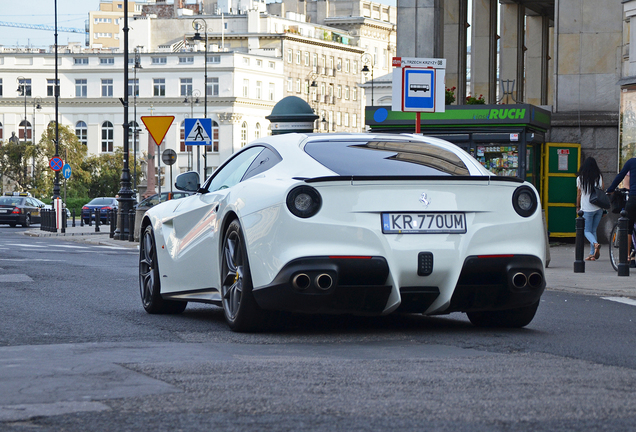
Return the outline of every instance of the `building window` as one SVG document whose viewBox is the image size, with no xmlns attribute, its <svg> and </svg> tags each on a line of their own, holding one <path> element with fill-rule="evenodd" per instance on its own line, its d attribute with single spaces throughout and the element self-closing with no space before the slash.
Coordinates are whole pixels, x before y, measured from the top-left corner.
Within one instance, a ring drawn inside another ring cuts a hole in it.
<svg viewBox="0 0 636 432">
<path fill-rule="evenodd" d="M 18 82 L 18 91 L 20 96 L 24 97 L 26 91 L 26 96 L 31 96 L 32 94 L 31 79 L 20 79 Z"/>
<path fill-rule="evenodd" d="M 75 79 L 75 89 L 76 97 L 87 97 L 87 79 Z"/>
<path fill-rule="evenodd" d="M 101 139 L 102 152 L 113 152 L 113 139 L 114 133 L 113 124 L 109 121 L 105 121 L 102 125 L 101 134 L 102 138 Z"/>
<path fill-rule="evenodd" d="M 305 80 L 304 83 L 304 94 L 309 94 L 310 86 L 310 84 L 309 80 Z"/>
<path fill-rule="evenodd" d="M 251 65 L 250 64 L 250 59 L 246 57 L 243 57 L 243 64 L 247 66 Z"/>
<path fill-rule="evenodd" d="M 341 122 L 342 117 L 341 112 L 336 112 L 336 124 L 337 126 L 341 126 L 342 123 Z"/>
<path fill-rule="evenodd" d="M 345 61 L 345 68 L 344 72 L 347 73 L 351 72 L 350 71 L 350 61 L 351 60 L 347 59 Z"/>
<path fill-rule="evenodd" d="M 100 61 L 100 65 L 113 65 L 114 63 L 114 58 L 100 58 L 99 61 Z"/>
<path fill-rule="evenodd" d="M 249 79 L 244 79 L 243 82 L 243 97 L 249 97 Z"/>
<path fill-rule="evenodd" d="M 262 60 L 258 59 L 256 60 L 256 64 L 258 67 L 262 67 Z"/>
<path fill-rule="evenodd" d="M 269 62 L 269 64 L 268 64 L 270 69 L 275 69 L 275 62 Z"/>
<path fill-rule="evenodd" d="M 243 147 L 247 144 L 248 128 L 246 121 L 245 123 L 244 121 L 241 127 L 241 147 Z"/>
<path fill-rule="evenodd" d="M 305 66 L 309 66 L 310 64 L 310 54 L 309 52 L 305 52 L 304 57 L 304 64 Z"/>
<path fill-rule="evenodd" d="M 212 138 L 213 138 L 212 142 L 213 146 L 207 146 L 207 150 L 209 151 L 218 152 L 219 150 L 219 126 L 217 122 L 216 121 L 212 121 Z"/>
<path fill-rule="evenodd" d="M 261 136 L 261 128 L 260 123 L 256 123 L 255 130 L 255 139 L 259 139 Z"/>
<path fill-rule="evenodd" d="M 55 96 L 55 79 L 47 79 L 47 96 L 51 97 Z M 59 85 L 59 81 L 58 79 L 58 83 Z"/>
<path fill-rule="evenodd" d="M 342 69 L 342 60 L 343 59 L 339 58 L 338 57 L 336 67 L 337 71 L 341 71 Z"/>
<path fill-rule="evenodd" d="M 219 78 L 217 77 L 211 77 L 207 79 L 207 84 L 206 91 L 208 96 L 218 96 L 219 94 Z"/>
<path fill-rule="evenodd" d="M 139 96 L 139 79 L 129 79 L 128 84 L 128 95 L 131 96 Z M 134 95 L 133 92 L 133 88 L 134 90 Z"/>
<path fill-rule="evenodd" d="M 357 127 L 357 114 L 352 114 L 352 127 Z"/>
<path fill-rule="evenodd" d="M 358 62 L 354 60 L 352 66 L 352 74 L 357 75 L 358 73 Z"/>
<path fill-rule="evenodd" d="M 187 96 L 192 95 L 192 78 L 181 78 L 180 81 L 180 95 L 183 96 Z"/>
<path fill-rule="evenodd" d="M 19 129 L 18 134 L 20 140 L 21 140 L 25 139 L 25 131 L 26 133 L 26 139 L 30 140 L 32 137 L 32 127 L 31 123 L 25 120 L 22 120 L 19 125 Z"/>
<path fill-rule="evenodd" d="M 75 129 L 75 133 L 80 143 L 81 143 L 86 146 L 87 144 L 87 124 L 83 121 L 77 121 Z"/>
<path fill-rule="evenodd" d="M 151 59 L 151 63 L 154 65 L 163 65 L 167 64 L 167 57 L 152 57 Z"/>
<path fill-rule="evenodd" d="M 339 99 L 343 98 L 342 97 L 342 85 L 337 85 L 336 92 L 336 97 Z"/>
<path fill-rule="evenodd" d="M 74 58 L 74 64 L 77 65 L 88 65 L 89 61 L 90 60 L 86 57 L 82 57 L 84 58 Z"/>
<path fill-rule="evenodd" d="M 296 91 L 297 93 L 301 93 L 302 89 L 301 84 L 301 80 L 302 79 L 298 78 L 296 80 Z"/>
<path fill-rule="evenodd" d="M 179 57 L 179 63 L 182 64 L 193 64 L 194 62 L 194 58 L 193 56 L 190 56 L 186 57 Z"/>
<path fill-rule="evenodd" d="M 257 81 L 256 84 L 256 99 L 262 99 L 262 83 L 261 81 Z"/>
<path fill-rule="evenodd" d="M 297 51 L 296 54 L 296 64 L 301 64 L 301 51 Z"/>
<path fill-rule="evenodd" d="M 349 113 L 344 113 L 344 125 L 345 127 L 349 127 Z"/>
<path fill-rule="evenodd" d="M 130 128 L 129 126 L 129 130 L 128 141 L 129 147 L 133 152 L 132 148 L 133 149 L 135 145 L 135 140 L 134 142 L 135 136 L 135 131 L 139 131 L 140 130 L 139 125 L 135 120 L 129 122 Z"/>
<path fill-rule="evenodd" d="M 192 150 L 192 146 L 186 146 L 185 143 L 185 120 L 181 123 L 180 130 L 180 152 L 189 152 Z M 190 169 L 190 161 L 188 161 L 188 169 Z"/>
<path fill-rule="evenodd" d="M 350 96 L 350 90 L 349 86 L 345 86 L 344 96 L 345 100 L 349 100 Z"/>
<path fill-rule="evenodd" d="M 293 51 L 292 49 L 288 49 L 287 52 L 287 59 L 288 63 L 292 63 L 293 59 Z"/>
<path fill-rule="evenodd" d="M 293 90 L 293 81 L 292 77 L 288 77 L 287 82 L 287 90 L 288 92 L 292 92 Z"/>
<path fill-rule="evenodd" d="M 102 79 L 101 82 L 101 93 L 102 97 L 112 97 L 113 95 L 113 80 L 111 79 Z"/>
<path fill-rule="evenodd" d="M 221 61 L 221 57 L 217 55 L 213 55 L 208 57 L 207 60 L 208 63 L 219 64 Z"/>
<path fill-rule="evenodd" d="M 312 56 L 312 65 L 313 67 L 317 67 L 318 65 L 318 57 L 317 53 L 314 53 Z"/>
<path fill-rule="evenodd" d="M 352 100 L 356 101 L 357 99 L 357 88 L 352 88 Z"/>
<path fill-rule="evenodd" d="M 156 96 L 165 96 L 165 79 L 153 79 L 153 95 Z"/>
</svg>

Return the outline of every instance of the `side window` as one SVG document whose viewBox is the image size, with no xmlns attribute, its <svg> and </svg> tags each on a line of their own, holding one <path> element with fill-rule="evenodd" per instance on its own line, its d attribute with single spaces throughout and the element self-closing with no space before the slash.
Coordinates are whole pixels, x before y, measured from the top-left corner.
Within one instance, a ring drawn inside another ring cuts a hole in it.
<svg viewBox="0 0 636 432">
<path fill-rule="evenodd" d="M 239 153 L 224 166 L 216 172 L 207 189 L 211 192 L 231 187 L 239 183 L 254 160 L 264 148 L 262 147 L 251 147 L 244 151 Z"/>
<path fill-rule="evenodd" d="M 252 163 L 245 174 L 242 180 L 243 181 L 248 179 L 268 170 L 274 166 L 282 160 L 279 154 L 275 152 L 268 148 L 264 148 L 262 152 L 258 156 Z"/>
</svg>

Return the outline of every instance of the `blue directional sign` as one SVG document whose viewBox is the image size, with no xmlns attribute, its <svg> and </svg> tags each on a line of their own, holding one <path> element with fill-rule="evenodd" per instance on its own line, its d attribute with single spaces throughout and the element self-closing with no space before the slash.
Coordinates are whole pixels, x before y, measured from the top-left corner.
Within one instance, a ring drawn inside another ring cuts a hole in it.
<svg viewBox="0 0 636 432">
<path fill-rule="evenodd" d="M 403 98 L 403 111 L 433 112 L 435 108 L 435 69 L 403 68 L 404 75 Z"/>
<path fill-rule="evenodd" d="M 71 177 L 72 171 L 71 166 L 67 163 L 63 166 L 62 171 L 63 175 L 65 179 L 69 179 Z"/>
<path fill-rule="evenodd" d="M 185 145 L 189 146 L 192 145 L 211 145 L 212 137 L 212 123 L 211 119 L 205 118 L 195 118 L 191 119 L 185 119 L 184 127 L 185 137 Z"/>
</svg>

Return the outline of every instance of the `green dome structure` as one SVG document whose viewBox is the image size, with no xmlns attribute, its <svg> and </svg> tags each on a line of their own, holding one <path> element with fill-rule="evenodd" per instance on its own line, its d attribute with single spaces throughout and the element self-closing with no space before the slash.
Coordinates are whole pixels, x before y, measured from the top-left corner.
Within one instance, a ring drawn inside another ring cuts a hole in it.
<svg viewBox="0 0 636 432">
<path fill-rule="evenodd" d="M 271 124 L 272 135 L 297 132 L 302 133 L 313 133 L 315 120 L 319 118 L 314 112 L 310 105 L 304 100 L 296 96 L 287 96 L 278 102 L 274 107 L 271 114 L 265 117 Z"/>
</svg>

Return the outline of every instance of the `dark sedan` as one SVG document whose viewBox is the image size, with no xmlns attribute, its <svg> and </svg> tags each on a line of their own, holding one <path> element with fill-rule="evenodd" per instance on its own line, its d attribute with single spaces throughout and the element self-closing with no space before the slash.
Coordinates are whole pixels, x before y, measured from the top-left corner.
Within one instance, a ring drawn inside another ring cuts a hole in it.
<svg viewBox="0 0 636 432">
<path fill-rule="evenodd" d="M 23 227 L 29 227 L 33 223 L 40 223 L 40 212 L 41 206 L 34 198 L 26 196 L 2 196 L 0 199 L 0 224 L 8 224 L 13 227 L 20 223 Z"/>
<path fill-rule="evenodd" d="M 96 210 L 99 211 L 101 223 L 108 223 L 108 215 L 111 209 L 118 210 L 118 202 L 116 198 L 112 197 L 99 197 L 92 200 L 82 207 L 81 216 L 84 223 L 88 224 L 90 220 L 95 220 L 95 214 Z"/>
</svg>

